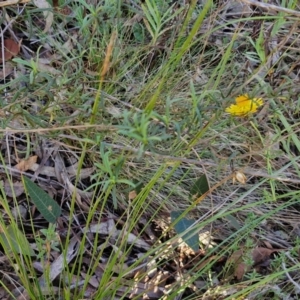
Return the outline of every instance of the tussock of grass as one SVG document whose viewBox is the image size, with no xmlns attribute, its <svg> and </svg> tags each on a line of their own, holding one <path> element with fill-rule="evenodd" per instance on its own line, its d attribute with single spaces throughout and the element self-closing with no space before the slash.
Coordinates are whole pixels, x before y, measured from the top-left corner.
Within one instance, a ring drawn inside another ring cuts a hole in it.
<svg viewBox="0 0 300 300">
<path fill-rule="evenodd" d="M 71 299 L 89 298 L 98 299 L 140 299 L 145 294 L 154 299 L 203 299 L 218 298 L 277 299 L 297 297 L 299 288 L 297 271 L 299 245 L 298 214 L 299 158 L 298 117 L 299 112 L 297 59 L 299 38 L 298 20 L 292 12 L 299 7 L 292 1 L 266 10 L 263 3 L 206 1 L 203 5 L 191 0 L 190 6 L 157 0 L 132 2 L 79 1 L 66 4 L 71 13 L 65 16 L 56 10 L 50 32 L 42 33 L 44 18 L 40 10 L 29 3 L 20 17 L 17 5 L 6 8 L 3 13 L 17 18 L 10 27 L 18 39 L 23 38 L 21 53 L 13 61 L 16 72 L 2 81 L 1 91 L 1 212 L 1 291 L 14 299 Z M 53 230 L 25 195 L 25 190 L 13 195 L 21 181 L 21 174 L 13 168 L 21 160 L 38 154 L 38 165 L 52 147 L 56 147 L 35 177 L 35 170 L 28 169 L 25 174 L 49 193 L 62 209 L 62 214 Z M 200 238 L 199 251 L 195 253 L 181 241 L 186 235 L 176 233 L 170 218 L 171 211 L 181 211 L 193 221 Z M 225 113 L 225 109 L 234 102 L 234 98 L 245 93 L 264 100 L 264 106 L 259 112 L 242 118 L 236 118 Z M 211 191 L 197 206 L 190 194 L 194 184 L 205 173 Z M 23 242 L 17 234 L 14 243 L 10 233 L 12 229 L 21 231 L 34 251 L 34 256 L 26 255 L 14 245 Z M 251 253 L 257 247 L 275 250 L 271 256 L 253 264 Z M 51 278 L 51 268 L 61 253 L 65 258 L 65 264 L 57 278 Z M 234 170 L 246 176 L 247 184 L 231 183 Z M 230 262 L 240 248 L 244 251 L 242 261 L 233 266 Z M 236 270 L 245 262 L 245 274 L 239 278 Z M 93 232 L 87 229 L 96 225 L 104 225 Z M 70 183 L 60 176 L 69 172 Z M 76 172 L 64 171 L 73 166 Z"/>
</svg>

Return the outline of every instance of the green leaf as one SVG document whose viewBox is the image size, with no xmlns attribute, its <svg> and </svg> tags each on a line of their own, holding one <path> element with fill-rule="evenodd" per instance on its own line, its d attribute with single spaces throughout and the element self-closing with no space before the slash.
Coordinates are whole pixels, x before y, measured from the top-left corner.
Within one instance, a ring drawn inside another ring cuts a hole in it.
<svg viewBox="0 0 300 300">
<path fill-rule="evenodd" d="M 145 33 L 144 28 L 141 24 L 137 23 L 135 23 L 132 28 L 134 37 L 135 37 L 135 40 L 139 43 L 144 43 L 145 39 Z"/>
<path fill-rule="evenodd" d="M 241 226 L 238 221 L 233 215 L 230 214 L 225 217 L 229 222 L 230 222 L 231 226 L 235 228 L 236 232 L 237 231 L 241 229 Z"/>
<path fill-rule="evenodd" d="M 29 256 L 34 256 L 35 254 L 29 243 L 23 233 L 19 230 L 17 226 L 13 226 L 11 223 L 0 235 L 0 242 L 2 245 L 4 249 L 8 249 L 9 251 L 13 251 L 17 253 Z"/>
<path fill-rule="evenodd" d="M 190 193 L 193 198 L 197 198 L 204 194 L 208 191 L 209 191 L 209 187 L 207 178 L 205 174 L 198 179 L 196 181 L 191 189 L 191 193 Z"/>
<path fill-rule="evenodd" d="M 171 221 L 173 222 L 179 218 L 180 218 L 179 220 L 174 226 L 176 233 L 181 234 L 185 232 L 188 228 L 194 224 L 194 221 L 186 218 L 184 216 L 183 218 L 179 217 L 182 215 L 183 211 L 172 211 L 171 214 Z M 192 250 L 197 251 L 199 250 L 199 237 L 198 230 L 193 229 L 189 229 L 182 237 L 183 240 Z"/>
<path fill-rule="evenodd" d="M 61 209 L 59 205 L 44 191 L 38 186 L 28 178 L 24 176 L 23 179 L 24 179 L 25 187 L 31 199 L 36 206 L 39 211 L 47 221 L 51 223 L 55 223 L 57 218 L 59 217 L 61 213 Z"/>
</svg>

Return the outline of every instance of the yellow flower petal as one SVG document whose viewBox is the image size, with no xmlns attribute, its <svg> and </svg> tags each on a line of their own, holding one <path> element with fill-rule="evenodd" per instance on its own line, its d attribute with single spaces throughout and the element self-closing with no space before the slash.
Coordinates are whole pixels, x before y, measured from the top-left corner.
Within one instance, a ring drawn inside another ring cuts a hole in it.
<svg viewBox="0 0 300 300">
<path fill-rule="evenodd" d="M 251 101 L 249 98 L 248 94 L 244 94 L 244 95 L 239 96 L 235 99 L 236 103 L 237 104 L 241 103 L 245 101 Z"/>
<path fill-rule="evenodd" d="M 256 112 L 259 107 L 263 105 L 263 100 L 260 98 L 249 98 L 248 94 L 244 94 L 244 95 L 239 96 L 235 99 L 236 103 L 237 104 L 233 104 L 228 107 L 227 107 L 225 111 L 235 116 L 245 116 L 251 113 L 252 113 Z"/>
</svg>

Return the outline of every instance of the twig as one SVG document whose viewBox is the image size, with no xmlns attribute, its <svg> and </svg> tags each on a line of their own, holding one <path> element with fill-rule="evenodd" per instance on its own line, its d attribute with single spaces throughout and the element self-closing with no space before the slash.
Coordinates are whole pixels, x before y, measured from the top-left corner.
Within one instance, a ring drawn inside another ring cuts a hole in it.
<svg viewBox="0 0 300 300">
<path fill-rule="evenodd" d="M 6 6 L 18 4 L 22 4 L 31 2 L 31 0 L 9 0 L 5 1 L 1 1 L 0 3 L 0 7 L 4 7 Z"/>
<path fill-rule="evenodd" d="M 18 133 L 36 133 L 36 134 L 54 131 L 58 131 L 71 129 L 76 130 L 82 130 L 94 128 L 94 129 L 104 131 L 114 131 L 118 130 L 118 128 L 113 126 L 114 125 L 99 125 L 87 124 L 85 125 L 77 125 L 69 126 L 71 125 L 57 127 L 29 129 L 24 128 L 16 129 L 7 128 L 5 129 L 0 129 L 0 132 L 7 133 L 7 134 Z"/>
<path fill-rule="evenodd" d="M 282 267 L 286 275 L 290 281 L 295 287 L 297 289 L 297 293 L 299 293 L 300 291 L 300 285 L 292 279 L 286 268 L 286 266 L 284 262 L 282 262 Z M 289 258 L 290 258 L 288 254 L 289 253 L 285 253 Z"/>
<path fill-rule="evenodd" d="M 275 12 L 284 12 L 288 14 L 294 15 L 299 17 L 300 16 L 300 12 L 286 8 L 279 6 L 277 6 L 272 4 L 261 2 L 254 0 L 241 0 L 241 2 L 246 3 L 250 5 L 252 5 L 263 8 L 264 9 L 277 11 Z"/>
</svg>

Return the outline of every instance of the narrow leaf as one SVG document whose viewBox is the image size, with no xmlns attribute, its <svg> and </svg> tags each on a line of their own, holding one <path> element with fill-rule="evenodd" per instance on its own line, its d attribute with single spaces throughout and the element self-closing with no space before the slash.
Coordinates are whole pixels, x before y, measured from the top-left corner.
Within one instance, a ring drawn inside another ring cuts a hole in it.
<svg viewBox="0 0 300 300">
<path fill-rule="evenodd" d="M 24 176 L 23 179 L 24 179 L 25 187 L 31 199 L 36 206 L 39 211 L 47 221 L 51 223 L 55 223 L 57 218 L 59 217 L 61 213 L 61 209 L 59 205 L 44 191 L 38 186 L 28 178 Z"/>
<path fill-rule="evenodd" d="M 185 232 L 188 228 L 194 224 L 194 221 L 186 218 L 181 218 L 180 217 L 183 212 L 181 211 L 172 211 L 171 214 L 171 221 L 173 222 L 179 218 L 180 218 L 179 220 L 174 226 L 176 233 L 181 234 Z M 199 237 L 198 233 L 199 232 L 194 229 L 189 229 L 182 237 L 183 240 L 192 250 L 197 251 L 199 250 Z"/>
<path fill-rule="evenodd" d="M 29 256 L 34 256 L 35 254 L 29 243 L 24 235 L 16 226 L 14 227 L 13 225 L 9 225 L 4 231 L 0 233 L 0 242 L 2 245 L 4 249 L 8 249 L 17 253 Z"/>
</svg>

